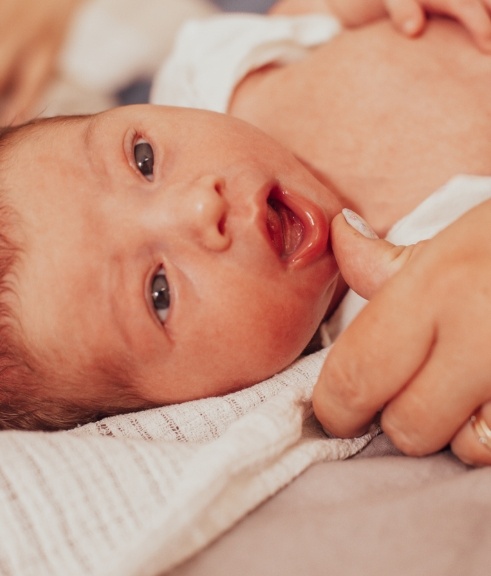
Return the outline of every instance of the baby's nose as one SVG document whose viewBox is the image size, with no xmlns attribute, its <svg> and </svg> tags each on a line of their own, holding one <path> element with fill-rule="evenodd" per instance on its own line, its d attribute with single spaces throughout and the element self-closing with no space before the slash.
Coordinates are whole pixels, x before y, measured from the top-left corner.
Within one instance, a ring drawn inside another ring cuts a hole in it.
<svg viewBox="0 0 491 576">
<path fill-rule="evenodd" d="M 184 211 L 184 216 L 193 233 L 197 234 L 197 239 L 205 248 L 215 251 L 223 251 L 229 247 L 231 240 L 227 224 L 227 218 L 229 207 L 228 202 L 223 198 L 224 181 L 212 176 L 204 176 L 191 184 L 186 197 L 185 205 L 189 209 Z"/>
</svg>

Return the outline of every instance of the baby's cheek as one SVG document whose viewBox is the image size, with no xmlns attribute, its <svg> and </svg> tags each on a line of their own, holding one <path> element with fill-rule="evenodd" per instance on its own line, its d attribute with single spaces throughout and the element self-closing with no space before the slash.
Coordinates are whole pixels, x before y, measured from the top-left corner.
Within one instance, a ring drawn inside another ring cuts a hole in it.
<svg viewBox="0 0 491 576">
<path fill-rule="evenodd" d="M 305 302 L 294 299 L 288 302 L 276 303 L 264 311 L 262 318 L 262 329 L 258 336 L 262 341 L 262 349 L 267 349 L 276 360 L 282 364 L 281 369 L 289 364 L 299 355 L 310 340 L 318 325 L 317 313 L 312 316 L 310 306 L 305 307 Z"/>
</svg>

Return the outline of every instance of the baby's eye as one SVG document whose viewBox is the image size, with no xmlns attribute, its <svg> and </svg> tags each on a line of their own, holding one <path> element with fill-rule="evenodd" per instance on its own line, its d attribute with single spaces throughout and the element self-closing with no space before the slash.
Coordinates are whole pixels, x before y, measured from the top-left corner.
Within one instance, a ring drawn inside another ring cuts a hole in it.
<svg viewBox="0 0 491 576">
<path fill-rule="evenodd" d="M 161 267 L 154 277 L 153 277 L 151 285 L 151 293 L 153 305 L 159 318 L 163 322 L 165 322 L 167 318 L 170 306 L 170 288 L 164 271 Z"/>
<path fill-rule="evenodd" d="M 150 144 L 146 141 L 142 139 L 139 139 L 134 146 L 134 156 L 137 168 L 141 173 L 147 180 L 151 181 L 153 180 L 154 160 L 154 155 L 153 150 Z"/>
</svg>

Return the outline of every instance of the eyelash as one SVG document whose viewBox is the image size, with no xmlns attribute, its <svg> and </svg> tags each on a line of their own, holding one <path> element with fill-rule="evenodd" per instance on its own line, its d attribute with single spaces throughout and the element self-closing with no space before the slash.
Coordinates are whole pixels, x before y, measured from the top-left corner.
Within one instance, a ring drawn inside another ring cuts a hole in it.
<svg viewBox="0 0 491 576">
<path fill-rule="evenodd" d="M 158 318 L 162 323 L 166 322 L 168 316 L 171 303 L 171 293 L 169 284 L 163 267 L 160 268 L 152 278 L 150 286 L 150 293 L 152 305 Z"/>
<path fill-rule="evenodd" d="M 133 149 L 133 156 L 137 170 L 149 181 L 153 181 L 154 177 L 154 154 L 152 146 L 145 139 L 140 137 L 135 142 Z M 138 159 L 137 155 L 143 151 L 143 158 Z"/>
</svg>

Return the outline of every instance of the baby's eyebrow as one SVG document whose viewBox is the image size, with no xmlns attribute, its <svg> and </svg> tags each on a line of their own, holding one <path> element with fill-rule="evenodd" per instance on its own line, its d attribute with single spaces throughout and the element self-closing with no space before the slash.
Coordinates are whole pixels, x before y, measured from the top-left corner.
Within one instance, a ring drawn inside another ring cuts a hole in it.
<svg viewBox="0 0 491 576">
<path fill-rule="evenodd" d="M 57 125 L 87 118 L 88 116 L 74 115 L 72 116 L 58 116 L 43 118 L 34 118 L 22 124 L 11 126 L 4 126 L 0 127 L 0 144 L 4 145 L 7 141 L 13 143 L 20 140 L 25 141 L 25 138 L 36 133 L 37 131 L 41 131 Z"/>
<path fill-rule="evenodd" d="M 93 116 L 87 116 L 83 119 L 87 120 L 86 125 L 83 135 L 84 146 L 88 149 L 90 148 L 90 144 L 95 131 L 95 123 L 94 121 L 95 117 Z"/>
<path fill-rule="evenodd" d="M 27 129 L 43 129 L 52 126 L 67 125 L 73 123 L 77 123 L 89 120 L 94 117 L 92 115 L 62 115 L 43 118 L 35 118 L 30 120 L 24 124 L 14 127 L 20 130 Z"/>
<path fill-rule="evenodd" d="M 123 138 L 123 133 L 118 136 L 110 137 L 110 141 L 113 145 L 108 147 L 107 133 L 107 129 L 111 124 L 111 120 L 106 116 L 102 114 L 96 114 L 85 117 L 86 124 L 81 135 L 79 135 L 82 149 L 82 160 L 86 165 L 91 178 L 98 187 L 93 189 L 105 195 L 113 195 L 114 189 L 110 184 L 114 174 L 115 166 L 119 166 L 119 160 L 123 161 L 127 164 L 126 155 L 124 151 Z"/>
<path fill-rule="evenodd" d="M 90 116 L 84 118 L 88 121 L 86 121 L 86 125 L 82 137 L 82 141 L 83 149 L 85 152 L 85 156 L 88 162 L 88 164 L 92 173 L 97 173 L 98 171 L 94 156 L 92 152 L 93 148 L 93 139 L 96 134 L 96 128 L 97 124 L 95 121 L 95 116 Z"/>
</svg>

